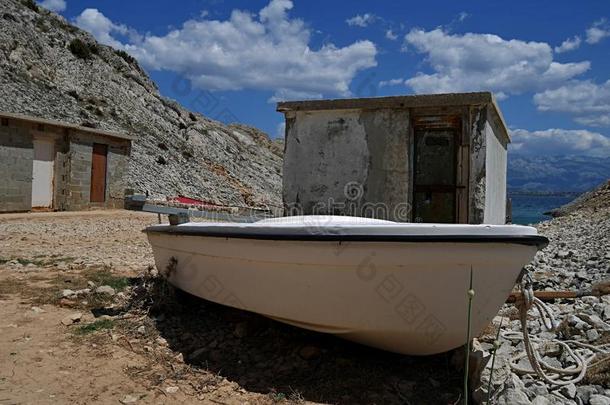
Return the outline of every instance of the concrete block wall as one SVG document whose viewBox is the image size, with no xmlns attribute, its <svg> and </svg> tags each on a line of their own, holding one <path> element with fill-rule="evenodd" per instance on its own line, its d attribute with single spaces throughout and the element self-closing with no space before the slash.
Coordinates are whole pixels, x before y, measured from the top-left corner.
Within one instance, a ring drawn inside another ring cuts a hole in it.
<svg viewBox="0 0 610 405">
<path fill-rule="evenodd" d="M 124 199 L 125 175 L 127 170 L 130 152 L 130 142 L 122 140 L 82 133 L 71 134 L 68 157 L 69 163 L 69 191 L 66 204 L 68 210 L 85 210 L 93 207 L 114 208 L 122 208 Z M 104 203 L 90 203 L 92 152 L 94 143 L 108 144 L 106 182 L 106 198 Z"/>
<path fill-rule="evenodd" d="M 4 126 L 0 126 L 0 212 L 30 211 L 31 207 L 32 183 L 33 149 L 32 137 L 26 129 Z"/>
<path fill-rule="evenodd" d="M 66 201 L 67 210 L 83 210 L 89 208 L 90 202 L 91 172 L 92 150 L 92 142 L 83 142 L 78 138 L 71 138 L 70 143 L 68 157 L 69 161 L 68 194 Z"/>
<path fill-rule="evenodd" d="M 54 186 L 53 201 L 53 209 L 62 211 L 67 209 L 67 200 L 69 193 L 68 187 L 69 169 L 69 165 L 68 152 L 69 144 L 67 136 L 57 136 L 55 144 Z"/>
<path fill-rule="evenodd" d="M 124 200 L 126 184 L 125 176 L 128 170 L 130 151 L 130 144 L 127 142 L 117 142 L 109 145 L 108 150 L 108 164 L 106 195 L 107 207 L 112 208 L 122 208 L 124 204 Z"/>
</svg>

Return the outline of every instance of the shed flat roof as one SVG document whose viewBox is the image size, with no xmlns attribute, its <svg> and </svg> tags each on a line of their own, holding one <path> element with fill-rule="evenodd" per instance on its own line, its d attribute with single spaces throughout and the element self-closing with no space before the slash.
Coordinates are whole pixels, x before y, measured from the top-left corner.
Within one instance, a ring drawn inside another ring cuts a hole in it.
<svg viewBox="0 0 610 405">
<path fill-rule="evenodd" d="M 74 124 L 48 119 L 14 113 L 4 112 L 0 111 L 0 118 L 6 118 L 19 120 L 34 123 L 72 129 L 88 133 L 105 136 L 132 141 L 136 139 L 136 137 L 132 135 L 109 131 L 100 129 L 81 126 Z"/>
<path fill-rule="evenodd" d="M 411 95 L 382 97 L 320 100 L 291 101 L 281 102 L 277 103 L 277 111 L 285 113 L 291 111 L 312 111 L 329 110 L 352 109 L 377 109 L 388 108 L 392 109 L 413 108 L 438 107 L 479 105 L 488 104 L 493 107 L 493 112 L 507 139 L 510 139 L 506 123 L 493 94 L 490 92 L 473 92 L 469 93 L 458 93 Z"/>
</svg>

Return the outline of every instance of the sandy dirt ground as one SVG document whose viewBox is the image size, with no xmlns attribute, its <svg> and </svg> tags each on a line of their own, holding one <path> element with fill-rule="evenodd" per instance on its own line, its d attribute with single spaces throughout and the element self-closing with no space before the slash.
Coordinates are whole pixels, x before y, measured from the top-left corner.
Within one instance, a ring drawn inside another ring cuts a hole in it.
<svg viewBox="0 0 610 405">
<path fill-rule="evenodd" d="M 89 403 L 171 403 L 250 404 L 299 403 L 457 403 L 460 398 L 461 371 L 451 363 L 458 357 L 451 353 L 423 358 L 394 355 L 274 322 L 262 317 L 214 304 L 175 292 L 165 293 L 147 277 L 153 264 L 152 252 L 141 229 L 158 221 L 155 215 L 121 211 L 99 211 L 76 213 L 7 214 L 0 216 L 0 404 Z M 101 285 L 111 286 L 114 294 L 97 292 Z"/>
</svg>

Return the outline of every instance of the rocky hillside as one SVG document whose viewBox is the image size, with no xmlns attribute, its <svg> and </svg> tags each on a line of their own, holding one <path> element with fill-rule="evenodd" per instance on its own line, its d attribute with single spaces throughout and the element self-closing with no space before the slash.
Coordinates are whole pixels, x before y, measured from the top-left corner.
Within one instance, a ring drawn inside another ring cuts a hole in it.
<svg viewBox="0 0 610 405">
<path fill-rule="evenodd" d="M 610 208 L 610 180 L 608 180 L 595 189 L 585 193 L 580 196 L 573 201 L 561 207 L 551 211 L 551 215 L 555 217 L 564 216 L 575 211 L 586 209 L 598 210 L 601 209 L 606 209 Z"/>
<path fill-rule="evenodd" d="M 156 86 L 134 59 L 126 53 L 98 43 L 91 35 L 69 24 L 65 19 L 38 6 L 31 0 L 0 0 L 0 110 L 59 120 L 75 124 L 133 134 L 137 137 L 133 147 L 128 179 L 128 187 L 157 196 L 185 195 L 221 204 L 258 206 L 280 204 L 281 184 L 281 150 L 263 132 L 241 125 L 227 126 L 186 109 L 174 101 L 161 96 Z"/>
</svg>

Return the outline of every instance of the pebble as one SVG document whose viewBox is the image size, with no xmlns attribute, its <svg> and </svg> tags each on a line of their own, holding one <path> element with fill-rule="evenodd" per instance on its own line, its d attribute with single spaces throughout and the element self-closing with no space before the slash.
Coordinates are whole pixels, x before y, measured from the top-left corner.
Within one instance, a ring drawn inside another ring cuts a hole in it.
<svg viewBox="0 0 610 405">
<path fill-rule="evenodd" d="M 67 316 L 62 319 L 61 323 L 67 326 L 69 326 L 80 321 L 82 317 L 82 313 L 78 312 L 74 313 Z"/>
<path fill-rule="evenodd" d="M 320 355 L 320 350 L 318 347 L 312 346 L 303 346 L 299 351 L 299 356 L 305 360 L 309 360 Z"/>
<path fill-rule="evenodd" d="M 76 292 L 70 289 L 64 289 L 62 292 L 62 297 L 65 298 L 74 297 L 76 294 Z"/>
<path fill-rule="evenodd" d="M 595 329 L 591 329 L 586 332 L 586 335 L 589 342 L 592 342 L 598 339 L 600 336 L 599 332 Z"/>
<path fill-rule="evenodd" d="M 165 392 L 170 394 L 174 394 L 174 393 L 178 392 L 179 388 L 180 387 L 174 386 L 169 386 L 165 388 Z"/>
<path fill-rule="evenodd" d="M 575 384 L 567 384 L 569 385 L 562 386 L 559 390 L 560 393 L 567 398 L 573 399 L 576 395 L 576 388 Z"/>
<path fill-rule="evenodd" d="M 531 405 L 532 403 L 524 392 L 520 390 L 513 388 L 509 388 L 502 394 L 498 400 L 498 405 Z"/>
<path fill-rule="evenodd" d="M 551 405 L 551 401 L 545 397 L 543 396 L 537 396 L 531 401 L 532 405 Z"/>
<path fill-rule="evenodd" d="M 120 403 L 125 404 L 132 404 L 137 402 L 139 398 L 137 396 L 131 395 L 126 395 L 124 398 L 119 401 Z"/>
<path fill-rule="evenodd" d="M 604 307 L 603 311 L 603 315 L 605 320 L 610 320 L 610 304 L 605 304 Z"/>
<path fill-rule="evenodd" d="M 576 393 L 576 397 L 582 401 L 580 402 L 586 403 L 590 402 L 589 401 L 591 396 L 597 394 L 597 390 L 595 387 L 589 386 L 579 386 L 581 387 L 577 387 Z"/>
<path fill-rule="evenodd" d="M 95 290 L 95 292 L 99 294 L 103 294 L 111 296 L 114 296 L 116 293 L 114 289 L 112 287 L 105 285 L 102 286 L 98 287 Z"/>
<path fill-rule="evenodd" d="M 589 400 L 589 404 L 592 405 L 610 405 L 610 397 L 603 395 L 595 394 L 597 395 L 592 395 Z"/>
</svg>

